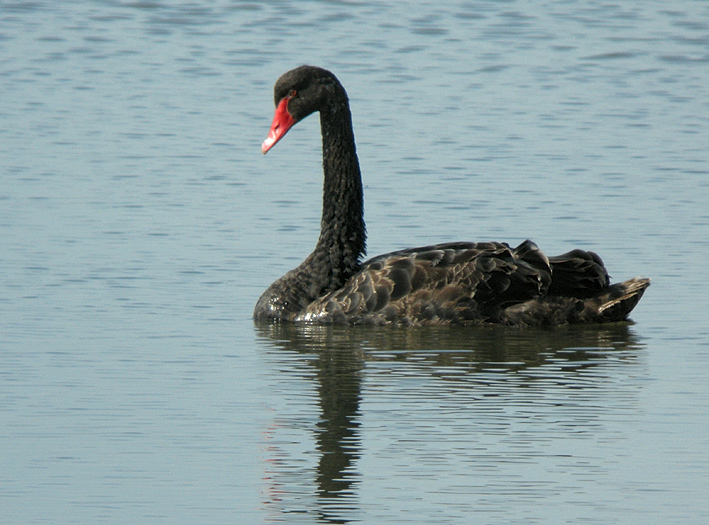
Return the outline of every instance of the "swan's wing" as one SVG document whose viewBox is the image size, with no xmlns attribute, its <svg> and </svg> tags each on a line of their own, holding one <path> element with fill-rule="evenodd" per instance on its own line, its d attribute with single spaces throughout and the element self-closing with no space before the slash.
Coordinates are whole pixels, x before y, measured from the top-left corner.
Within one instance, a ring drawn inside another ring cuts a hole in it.
<svg viewBox="0 0 709 525">
<path fill-rule="evenodd" d="M 548 259 L 532 242 L 526 241 L 515 249 L 501 243 L 449 243 L 404 250 L 379 256 L 364 263 L 360 271 L 347 282 L 344 287 L 325 296 L 310 304 L 297 320 L 317 322 L 369 322 L 377 324 L 400 323 L 420 323 L 429 324 L 494 320 L 505 307 L 545 294 L 551 280 L 551 270 Z"/>
<path fill-rule="evenodd" d="M 577 249 L 549 259 L 552 270 L 552 281 L 548 291 L 548 295 L 582 298 L 589 298 L 597 295 L 609 286 L 610 280 L 603 262 L 599 256 L 594 252 Z"/>
</svg>

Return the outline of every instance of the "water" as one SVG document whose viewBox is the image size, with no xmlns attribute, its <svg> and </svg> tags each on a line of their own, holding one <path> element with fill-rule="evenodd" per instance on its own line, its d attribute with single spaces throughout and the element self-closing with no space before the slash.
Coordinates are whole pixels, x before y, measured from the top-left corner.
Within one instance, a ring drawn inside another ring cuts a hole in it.
<svg viewBox="0 0 709 525">
<path fill-rule="evenodd" d="M 627 2 L 616 4 L 588 2 L 294 3 L 16 2 L 0 5 L 0 474 L 0 523 L 224 523 L 471 523 L 696 523 L 709 520 L 709 286 L 704 276 L 708 247 L 709 7 L 703 2 Z M 317 237 L 321 185 L 318 119 L 300 123 L 265 159 L 259 152 L 273 113 L 272 84 L 281 73 L 302 62 L 325 66 L 337 73 L 350 94 L 364 182 L 370 254 L 446 240 L 534 240 L 549 254 L 580 247 L 600 252 L 616 281 L 642 273 L 654 281 L 633 315 L 635 325 L 538 331 L 388 330 L 253 326 L 249 315 L 262 290 L 307 255 Z"/>
</svg>

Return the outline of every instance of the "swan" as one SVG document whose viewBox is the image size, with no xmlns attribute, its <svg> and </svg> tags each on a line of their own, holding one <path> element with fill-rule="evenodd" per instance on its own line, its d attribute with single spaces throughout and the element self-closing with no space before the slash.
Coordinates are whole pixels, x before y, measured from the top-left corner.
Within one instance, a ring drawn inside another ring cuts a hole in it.
<svg viewBox="0 0 709 525">
<path fill-rule="evenodd" d="M 559 256 L 548 257 L 529 239 L 514 248 L 501 242 L 452 242 L 395 251 L 361 262 L 366 250 L 366 232 L 363 214 L 363 190 L 348 98 L 345 90 L 335 75 L 325 69 L 305 65 L 287 72 L 278 79 L 274 87 L 275 115 L 261 151 L 265 154 L 298 122 L 315 112 L 320 114 L 324 179 L 321 231 L 313 252 L 298 266 L 270 285 L 257 302 L 253 316 L 256 321 L 398 325 L 495 324 L 515 326 L 554 326 L 575 323 L 617 322 L 625 320 L 651 282 L 648 278 L 638 277 L 612 285 L 602 259 L 593 252 L 576 249 Z"/>
</svg>

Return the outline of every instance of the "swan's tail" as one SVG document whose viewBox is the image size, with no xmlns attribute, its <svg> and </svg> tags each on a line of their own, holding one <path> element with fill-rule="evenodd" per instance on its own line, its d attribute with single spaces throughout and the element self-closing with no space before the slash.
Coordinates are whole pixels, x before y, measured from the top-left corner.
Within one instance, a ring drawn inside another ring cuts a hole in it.
<svg viewBox="0 0 709 525">
<path fill-rule="evenodd" d="M 639 301 L 650 284 L 650 279 L 643 277 L 637 277 L 620 283 L 612 285 L 601 295 L 593 299 L 596 307 L 597 322 L 615 322 L 625 320 L 630 313 Z"/>
</svg>

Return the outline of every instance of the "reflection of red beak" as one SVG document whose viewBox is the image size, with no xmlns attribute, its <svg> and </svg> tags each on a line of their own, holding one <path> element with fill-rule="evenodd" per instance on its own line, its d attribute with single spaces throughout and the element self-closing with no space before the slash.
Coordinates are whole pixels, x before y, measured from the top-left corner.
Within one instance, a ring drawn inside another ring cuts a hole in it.
<svg viewBox="0 0 709 525">
<path fill-rule="evenodd" d="M 261 149 L 264 154 L 272 148 L 286 133 L 295 123 L 294 119 L 288 112 L 287 107 L 290 97 L 286 96 L 279 103 L 276 109 L 273 121 L 267 138 L 263 143 Z"/>
</svg>

